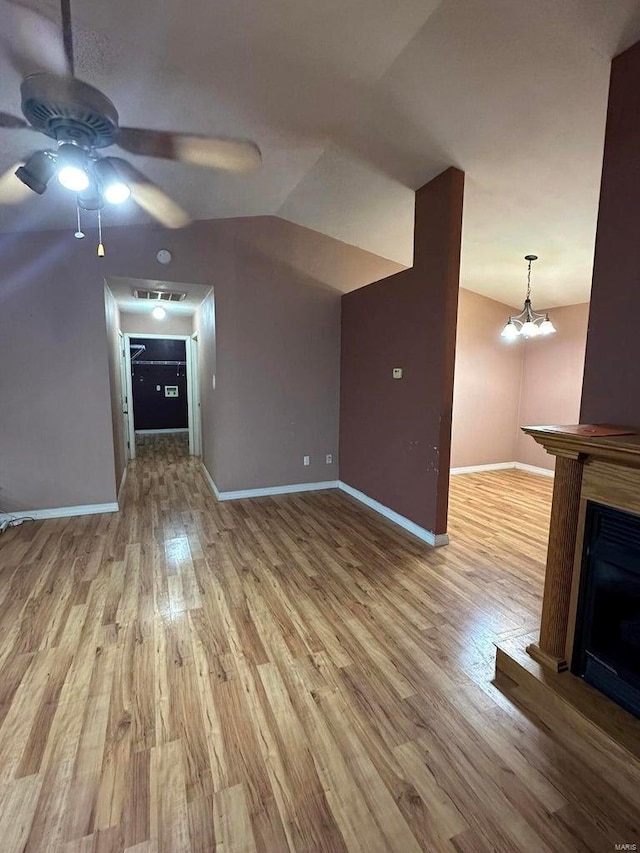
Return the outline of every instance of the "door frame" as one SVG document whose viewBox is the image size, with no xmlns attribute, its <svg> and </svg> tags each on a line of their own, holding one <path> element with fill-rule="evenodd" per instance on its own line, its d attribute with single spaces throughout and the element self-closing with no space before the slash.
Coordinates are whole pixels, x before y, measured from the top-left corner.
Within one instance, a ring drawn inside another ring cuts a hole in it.
<svg viewBox="0 0 640 853">
<path fill-rule="evenodd" d="M 117 330 L 118 336 L 120 376 L 119 386 L 120 396 L 119 404 L 123 427 L 124 458 L 127 462 L 130 457 L 131 440 L 130 437 L 129 402 L 130 398 L 129 394 L 127 378 L 126 346 L 124 333 L 119 329 Z"/>
<path fill-rule="evenodd" d="M 141 333 L 124 333 L 124 350 L 127 386 L 127 398 L 130 402 L 127 408 L 130 438 L 129 443 L 129 459 L 135 459 L 135 441 L 134 404 L 131 368 L 132 363 L 130 345 L 132 339 L 150 339 L 181 340 L 185 342 L 186 360 L 187 398 L 189 442 L 189 455 L 198 455 L 199 451 L 196 446 L 195 433 L 201 434 L 200 413 L 195 404 L 192 359 L 192 350 L 193 344 L 192 335 L 181 335 Z"/>
<path fill-rule="evenodd" d="M 193 455 L 198 456 L 202 456 L 201 404 L 201 395 L 199 369 L 199 360 L 200 354 L 198 332 L 191 334 L 191 343 L 186 348 L 191 350 L 190 369 L 190 379 L 194 418 L 193 421 Z"/>
</svg>

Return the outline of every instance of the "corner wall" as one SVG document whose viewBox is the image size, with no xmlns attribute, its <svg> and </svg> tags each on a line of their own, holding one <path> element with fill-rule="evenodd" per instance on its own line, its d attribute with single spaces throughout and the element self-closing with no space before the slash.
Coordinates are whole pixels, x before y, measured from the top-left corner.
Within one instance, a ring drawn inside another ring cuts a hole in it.
<svg viewBox="0 0 640 853">
<path fill-rule="evenodd" d="M 460 288 L 454 386 L 451 464 L 453 468 L 512 462 L 516 459 L 516 447 L 523 362 L 523 348 L 520 342 L 512 344 L 500 337 L 500 331 L 509 316 L 518 310 L 485 296 Z"/>
<path fill-rule="evenodd" d="M 565 424 L 580 423 L 580 403 L 584 370 L 589 304 L 583 303 L 550 310 L 551 318 L 557 330 L 555 335 L 525 342 L 525 348 L 518 425 Z M 538 445 L 531 436 L 526 436 L 518 427 L 516 439 L 516 460 L 525 464 L 554 470 L 555 458 Z"/>
<path fill-rule="evenodd" d="M 124 447 L 124 431 L 122 402 L 124 398 L 121 379 L 120 360 L 121 337 L 118 333 L 120 326 L 120 314 L 117 304 L 109 287 L 105 285 L 104 289 L 105 299 L 105 313 L 108 353 L 108 368 L 110 392 L 112 430 L 114 450 L 114 465 L 116 489 L 119 489 L 128 460 Z"/>
<path fill-rule="evenodd" d="M 345 295 L 342 300 L 340 443 L 340 475 L 343 482 L 436 535 L 446 533 L 450 443 L 464 174 L 451 167 L 416 192 L 414 267 Z M 403 380 L 392 379 L 392 367 L 403 368 Z"/>
</svg>

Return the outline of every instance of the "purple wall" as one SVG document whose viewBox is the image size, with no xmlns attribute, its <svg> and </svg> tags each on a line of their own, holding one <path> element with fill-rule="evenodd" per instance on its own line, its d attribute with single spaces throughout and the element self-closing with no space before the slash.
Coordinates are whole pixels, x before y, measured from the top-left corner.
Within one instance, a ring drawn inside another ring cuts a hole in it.
<svg viewBox="0 0 640 853">
<path fill-rule="evenodd" d="M 434 533 L 446 533 L 451 422 L 464 174 L 452 167 L 416 192 L 414 267 L 343 296 L 342 301 L 340 446 L 340 474 L 341 480 Z M 393 367 L 403 368 L 403 380 L 392 379 Z"/>
<path fill-rule="evenodd" d="M 640 42 L 613 59 L 610 87 L 590 311 L 580 421 L 640 425 L 640 399 L 638 380 L 638 364 L 640 357 L 640 337 L 638 333 L 638 296 L 640 292 L 640 78 Z"/>
</svg>

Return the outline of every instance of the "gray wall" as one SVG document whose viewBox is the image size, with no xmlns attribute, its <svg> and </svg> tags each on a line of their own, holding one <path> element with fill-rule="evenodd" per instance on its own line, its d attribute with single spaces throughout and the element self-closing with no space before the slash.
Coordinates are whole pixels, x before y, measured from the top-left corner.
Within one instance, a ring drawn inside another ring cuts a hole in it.
<svg viewBox="0 0 640 853">
<path fill-rule="evenodd" d="M 340 294 L 243 241 L 241 232 L 230 246 L 235 250 L 216 257 L 219 280 L 214 290 L 195 317 L 200 342 L 201 392 L 205 463 L 220 491 L 333 480 L 338 478 L 339 378 L 340 354 Z M 310 466 L 303 466 L 303 455 L 310 455 Z M 327 453 L 333 456 L 332 464 L 324 463 Z"/>
<path fill-rule="evenodd" d="M 202 370 L 205 458 L 220 489 L 231 490 L 337 478 L 337 465 L 325 466 L 325 453 L 337 454 L 339 358 L 339 294 L 326 285 L 347 270 L 358 281 L 358 250 L 314 234 L 313 273 L 301 263 L 301 246 L 309 243 L 309 231 L 298 226 L 277 224 L 278 240 L 269 239 L 275 220 L 261 218 L 200 222 L 172 233 L 150 225 L 105 230 L 106 258 L 99 260 L 90 241 L 75 241 L 69 231 L 0 236 L 0 364 L 0 510 L 20 510 L 109 502 L 116 500 L 117 465 L 114 454 L 114 421 L 111 405 L 108 344 L 105 316 L 104 279 L 113 276 L 192 282 L 215 286 L 217 322 L 217 390 L 213 392 L 211 368 Z M 155 259 L 159 248 L 171 250 L 174 261 L 164 268 Z M 203 330 L 202 350 L 211 346 L 211 332 Z M 375 259 L 363 252 L 363 263 L 369 271 Z M 301 465 L 304 453 L 312 455 L 311 467 Z M 388 263 L 380 259 L 380 274 L 388 272 Z"/>
<path fill-rule="evenodd" d="M 103 280 L 95 253 L 67 232 L 54 234 L 6 235 L 0 236 L 0 409 L 0 509 L 5 512 L 113 502 L 116 492 Z"/>
</svg>

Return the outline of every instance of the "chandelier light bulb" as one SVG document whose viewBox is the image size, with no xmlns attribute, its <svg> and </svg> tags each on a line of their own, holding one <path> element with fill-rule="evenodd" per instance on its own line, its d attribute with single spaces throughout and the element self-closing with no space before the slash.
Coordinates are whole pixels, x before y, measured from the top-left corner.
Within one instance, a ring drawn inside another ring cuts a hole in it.
<svg viewBox="0 0 640 853">
<path fill-rule="evenodd" d="M 152 311 L 152 316 L 157 320 L 161 320 L 165 318 L 166 314 L 166 310 L 162 306 L 158 305 L 159 306 L 154 307 Z"/>
<path fill-rule="evenodd" d="M 515 340 L 519 336 L 519 332 L 514 323 L 510 319 L 504 327 L 500 335 L 507 340 Z"/>
<path fill-rule="evenodd" d="M 526 338 L 536 337 L 539 333 L 539 328 L 534 322 L 530 321 L 525 322 L 523 326 L 521 331 L 523 336 Z"/>
<path fill-rule="evenodd" d="M 539 332 L 543 335 L 548 335 L 556 332 L 556 329 L 552 323 L 547 316 L 540 326 Z"/>
</svg>

